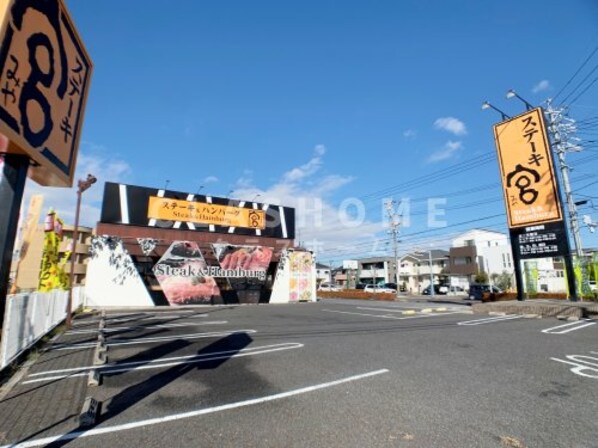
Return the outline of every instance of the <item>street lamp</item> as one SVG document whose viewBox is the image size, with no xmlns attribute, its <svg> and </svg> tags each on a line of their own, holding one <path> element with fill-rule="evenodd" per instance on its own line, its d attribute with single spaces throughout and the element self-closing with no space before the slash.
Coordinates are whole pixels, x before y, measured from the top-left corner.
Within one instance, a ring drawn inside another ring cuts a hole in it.
<svg viewBox="0 0 598 448">
<path fill-rule="evenodd" d="M 503 120 L 506 120 L 510 118 L 508 115 L 501 110 L 497 108 L 491 104 L 487 101 L 484 101 L 482 104 L 482 110 L 492 109 L 500 113 L 502 117 Z"/>
<path fill-rule="evenodd" d="M 516 93 L 514 89 L 510 89 L 506 94 L 506 98 L 509 99 L 516 97 L 517 98 L 525 104 L 526 108 L 528 111 L 533 109 L 534 107 L 528 102 Z"/>
<path fill-rule="evenodd" d="M 72 325 L 72 297 L 74 285 L 74 273 L 78 235 L 79 219 L 82 193 L 91 187 L 95 183 L 97 182 L 97 178 L 91 174 L 88 174 L 86 180 L 78 180 L 77 199 L 75 218 L 72 240 L 72 250 L 70 264 L 69 283 L 70 285 L 67 304 L 66 326 L 70 329 Z"/>
</svg>

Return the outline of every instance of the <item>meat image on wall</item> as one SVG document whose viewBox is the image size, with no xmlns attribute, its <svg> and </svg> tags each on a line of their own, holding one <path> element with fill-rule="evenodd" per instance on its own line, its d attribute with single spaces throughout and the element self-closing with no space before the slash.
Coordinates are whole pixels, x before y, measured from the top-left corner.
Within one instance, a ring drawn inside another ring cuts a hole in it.
<svg viewBox="0 0 598 448">
<path fill-rule="evenodd" d="M 220 291 L 214 277 L 205 274 L 210 271 L 197 243 L 186 241 L 175 241 L 154 267 L 153 270 L 166 298 L 171 305 L 202 304 L 209 304 L 214 296 L 220 296 Z"/>
<path fill-rule="evenodd" d="M 221 268 L 226 270 L 231 269 L 239 269 L 247 271 L 261 271 L 265 272 L 268 268 L 272 257 L 273 252 L 271 248 L 262 246 L 246 246 L 224 245 L 213 244 L 213 246 Z"/>
</svg>

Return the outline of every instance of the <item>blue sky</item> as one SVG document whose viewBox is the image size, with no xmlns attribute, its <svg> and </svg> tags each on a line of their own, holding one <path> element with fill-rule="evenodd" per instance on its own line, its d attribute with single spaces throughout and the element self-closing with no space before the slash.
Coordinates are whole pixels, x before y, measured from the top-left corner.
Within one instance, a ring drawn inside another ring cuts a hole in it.
<svg viewBox="0 0 598 448">
<path fill-rule="evenodd" d="M 95 65 L 82 136 L 78 177 L 92 171 L 101 181 L 118 181 L 162 188 L 169 179 L 169 189 L 218 195 L 244 199 L 260 199 L 298 207 L 301 240 L 316 249 L 321 260 L 335 260 L 390 251 L 382 211 L 382 198 L 411 198 L 411 224 L 401 229 L 400 251 L 446 245 L 448 238 L 473 227 L 505 229 L 504 214 L 491 126 L 501 117 L 480 107 L 486 99 L 512 116 L 525 110 L 520 102 L 504 99 L 509 87 L 535 105 L 558 93 L 598 44 L 598 3 L 592 0 L 475 2 L 471 1 L 290 2 L 270 1 L 105 1 L 66 0 L 69 9 Z M 589 143 L 586 153 L 570 155 L 574 190 L 594 181 L 598 162 L 590 157 L 598 147 Z M 38 187 L 29 182 L 28 193 L 44 192 L 47 205 L 56 207 L 68 220 L 74 209 L 74 191 Z M 598 81 L 571 105 L 570 116 L 580 121 L 598 116 Z M 428 228 L 425 199 L 446 198 L 446 228 Z M 98 218 L 102 187 L 97 185 L 86 193 L 82 221 L 93 225 Z M 557 99 L 562 101 L 598 63 L 596 54 Z M 590 123 L 579 136 L 584 140 L 596 139 L 596 124 Z M 586 245 L 598 246 L 598 239 L 584 229 L 581 235 Z M 365 210 L 361 225 L 350 225 L 361 211 L 353 205 L 362 200 Z M 588 196 L 598 196 L 597 183 L 578 192 Z M 594 71 L 569 102 L 598 75 Z M 598 210 L 587 207 L 581 210 L 598 220 Z"/>
</svg>

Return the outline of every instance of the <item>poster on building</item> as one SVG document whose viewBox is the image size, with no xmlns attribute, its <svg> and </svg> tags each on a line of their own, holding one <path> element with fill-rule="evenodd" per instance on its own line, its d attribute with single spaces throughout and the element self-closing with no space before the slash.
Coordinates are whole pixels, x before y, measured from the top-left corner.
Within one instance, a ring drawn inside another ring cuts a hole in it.
<svg viewBox="0 0 598 448">
<path fill-rule="evenodd" d="M 47 186 L 72 186 L 84 112 L 92 71 L 92 63 L 62 0 L 7 0 L 0 3 L 0 15 L 3 19 L 0 44 L 0 77 L 2 81 L 0 108 L 0 133 L 5 135 L 10 141 L 7 151 L 11 153 L 25 154 L 36 162 L 29 169 L 29 176 L 38 183 Z"/>
<path fill-rule="evenodd" d="M 494 133 L 509 227 L 514 228 L 563 221 L 562 210 L 558 194 L 557 179 L 554 172 L 553 161 L 547 135 L 542 108 L 537 108 L 506 121 L 494 125 Z"/>
<path fill-rule="evenodd" d="M 294 251 L 289 254 L 289 259 L 290 277 L 289 281 L 290 291 L 289 302 L 306 301 L 313 301 L 313 290 L 312 286 L 315 282 L 313 269 L 314 263 L 312 252 L 304 252 Z"/>
<path fill-rule="evenodd" d="M 272 248 L 260 246 L 212 244 L 213 254 L 204 255 L 197 242 L 187 241 L 174 241 L 153 268 L 153 272 L 169 304 L 174 305 L 232 303 L 258 303 L 262 297 L 273 252 Z"/>
<path fill-rule="evenodd" d="M 159 283 L 166 298 L 171 305 L 180 305 L 210 303 L 213 297 L 220 296 L 220 290 L 214 278 L 210 273 L 206 262 L 196 242 L 184 241 L 175 241 L 171 245 L 153 268 L 155 276 Z"/>
</svg>

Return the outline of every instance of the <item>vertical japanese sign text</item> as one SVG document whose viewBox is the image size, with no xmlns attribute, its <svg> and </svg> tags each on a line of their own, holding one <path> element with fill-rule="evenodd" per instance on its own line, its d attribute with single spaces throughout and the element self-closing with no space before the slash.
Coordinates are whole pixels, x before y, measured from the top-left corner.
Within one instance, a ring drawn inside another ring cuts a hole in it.
<svg viewBox="0 0 598 448">
<path fill-rule="evenodd" d="M 61 0 L 0 0 L 0 22 L 2 26 L 0 38 L 0 132 L 8 137 L 10 143 L 8 151 L 27 155 L 36 162 L 30 171 L 30 176 L 40 184 L 50 186 L 68 186 L 72 185 L 82 122 L 92 69 L 92 63 Z"/>
<path fill-rule="evenodd" d="M 548 142 L 542 108 L 536 108 L 521 115 L 495 125 L 494 130 L 509 226 L 511 228 L 554 222 L 562 220 L 562 214 L 550 147 Z"/>
</svg>

